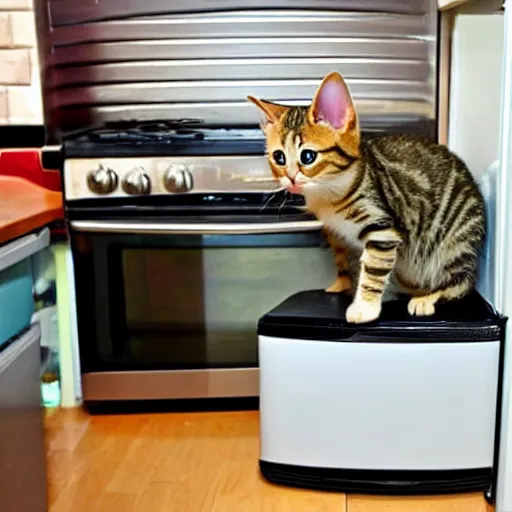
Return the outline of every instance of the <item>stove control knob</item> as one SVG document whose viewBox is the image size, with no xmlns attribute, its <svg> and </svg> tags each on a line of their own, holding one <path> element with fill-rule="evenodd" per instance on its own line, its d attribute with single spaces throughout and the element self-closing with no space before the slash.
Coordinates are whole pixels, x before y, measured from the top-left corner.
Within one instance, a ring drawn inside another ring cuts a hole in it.
<svg viewBox="0 0 512 512">
<path fill-rule="evenodd" d="M 167 191 L 173 193 L 182 193 L 191 191 L 193 187 L 193 180 L 192 175 L 186 165 L 172 165 L 166 172 L 164 178 L 164 186 Z"/>
<path fill-rule="evenodd" d="M 94 193 L 104 195 L 112 193 L 117 188 L 118 180 L 116 173 L 112 170 L 101 165 L 100 164 L 99 168 L 88 173 L 87 178 L 87 184 L 89 189 Z"/>
<path fill-rule="evenodd" d="M 122 182 L 122 187 L 125 193 L 132 195 L 146 195 L 150 194 L 151 190 L 151 184 L 150 180 L 148 176 L 144 171 L 144 169 L 139 167 L 134 169 L 128 173 L 125 177 Z"/>
</svg>

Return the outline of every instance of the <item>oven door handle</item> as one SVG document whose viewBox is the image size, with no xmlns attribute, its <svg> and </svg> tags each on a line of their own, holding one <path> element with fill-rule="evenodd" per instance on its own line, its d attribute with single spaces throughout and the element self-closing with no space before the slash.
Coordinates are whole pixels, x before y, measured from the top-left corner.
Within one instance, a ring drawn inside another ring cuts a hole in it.
<svg viewBox="0 0 512 512">
<path fill-rule="evenodd" d="M 144 234 L 189 235 L 212 235 L 253 234 L 280 234 L 319 231 L 323 226 L 323 222 L 316 220 L 299 221 L 260 223 L 175 223 L 129 222 L 99 221 L 71 221 L 71 227 L 78 232 L 109 233 Z"/>
</svg>

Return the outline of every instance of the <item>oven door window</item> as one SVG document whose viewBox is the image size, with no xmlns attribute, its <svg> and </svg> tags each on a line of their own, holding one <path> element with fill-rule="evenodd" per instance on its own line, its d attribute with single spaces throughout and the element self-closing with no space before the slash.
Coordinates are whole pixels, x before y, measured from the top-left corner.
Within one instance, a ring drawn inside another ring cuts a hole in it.
<svg viewBox="0 0 512 512">
<path fill-rule="evenodd" d="M 328 286 L 336 275 L 330 250 L 322 245 L 317 235 L 292 235 L 208 236 L 171 237 L 166 243 L 163 237 L 142 237 L 135 243 L 110 237 L 92 243 L 95 263 L 96 287 L 102 287 L 95 294 L 97 352 L 86 360 L 95 362 L 89 371 L 101 370 L 240 368 L 257 366 L 257 321 L 263 314 L 293 293 L 306 289 L 316 289 Z"/>
</svg>

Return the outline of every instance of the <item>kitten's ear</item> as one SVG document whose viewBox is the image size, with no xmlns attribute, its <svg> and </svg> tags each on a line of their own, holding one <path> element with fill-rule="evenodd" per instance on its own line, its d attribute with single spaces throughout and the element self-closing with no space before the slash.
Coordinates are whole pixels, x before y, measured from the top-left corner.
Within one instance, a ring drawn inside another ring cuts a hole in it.
<svg viewBox="0 0 512 512">
<path fill-rule="evenodd" d="M 258 106 L 263 115 L 262 120 L 262 129 L 269 123 L 274 123 L 278 121 L 280 117 L 284 114 L 289 107 L 282 105 L 277 104 L 250 96 L 246 98 L 257 106 Z"/>
<path fill-rule="evenodd" d="M 344 132 L 356 126 L 357 122 L 357 117 L 349 89 L 345 82 L 339 73 L 335 72 L 330 72 L 323 80 L 316 92 L 310 108 L 308 114 L 309 121 L 313 124 L 322 122 L 327 123 L 335 129 Z"/>
</svg>

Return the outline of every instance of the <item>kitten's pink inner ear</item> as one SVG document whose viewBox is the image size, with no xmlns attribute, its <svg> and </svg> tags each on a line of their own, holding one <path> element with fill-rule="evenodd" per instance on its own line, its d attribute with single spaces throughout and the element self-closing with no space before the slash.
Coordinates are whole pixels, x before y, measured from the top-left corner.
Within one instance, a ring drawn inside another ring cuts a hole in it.
<svg viewBox="0 0 512 512">
<path fill-rule="evenodd" d="M 321 87 L 316 98 L 313 115 L 316 122 L 324 121 L 330 124 L 333 128 L 338 129 L 344 128 L 351 114 L 352 104 L 349 91 L 341 80 L 332 79 L 326 81 Z"/>
</svg>

